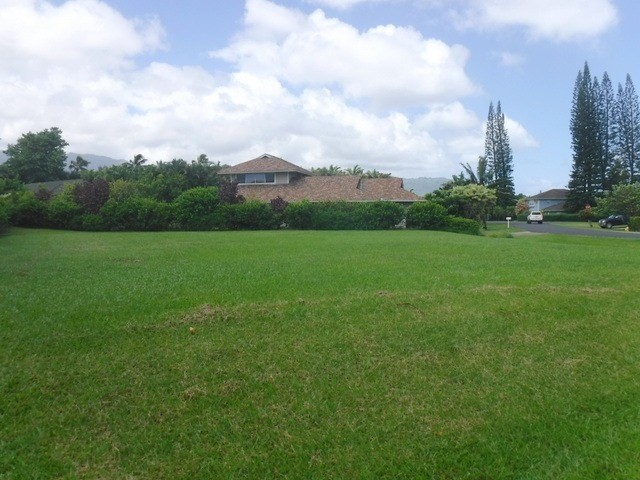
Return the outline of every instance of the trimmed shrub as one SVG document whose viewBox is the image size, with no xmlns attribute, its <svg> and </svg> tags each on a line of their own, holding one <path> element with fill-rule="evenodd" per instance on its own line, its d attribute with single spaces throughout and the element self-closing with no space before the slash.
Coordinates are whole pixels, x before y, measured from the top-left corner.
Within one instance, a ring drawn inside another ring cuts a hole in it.
<svg viewBox="0 0 640 480">
<path fill-rule="evenodd" d="M 46 214 L 47 206 L 45 202 L 37 199 L 33 191 L 25 190 L 12 197 L 15 203 L 12 210 L 11 223 L 16 226 L 25 227 L 42 227 L 46 226 Z"/>
<path fill-rule="evenodd" d="M 76 227 L 81 230 L 86 231 L 104 231 L 108 229 L 104 218 L 99 214 L 84 214 L 77 217 L 76 222 Z"/>
<path fill-rule="evenodd" d="M 445 220 L 445 224 L 442 230 L 449 232 L 466 234 L 475 235 L 479 235 L 481 227 L 480 223 L 474 220 L 465 218 L 452 216 L 448 216 Z"/>
<path fill-rule="evenodd" d="M 47 205 L 46 214 L 47 222 L 50 227 L 62 229 L 69 229 L 78 228 L 78 218 L 82 213 L 82 207 L 75 202 L 68 195 L 60 194 L 52 199 Z"/>
<path fill-rule="evenodd" d="M 284 221 L 288 227 L 294 229 L 339 230 L 374 230 L 391 229 L 398 225 L 404 218 L 404 208 L 400 205 L 393 202 L 384 201 L 355 203 L 345 202 L 320 202 L 314 203 L 304 200 L 299 202 L 291 203 L 285 208 Z"/>
<path fill-rule="evenodd" d="M 547 212 L 549 213 L 543 211 L 544 221 L 557 221 L 570 222 L 577 221 L 575 222 L 582 221 L 579 213 L 552 212 Z M 525 218 L 526 221 L 526 215 Z"/>
<path fill-rule="evenodd" d="M 369 202 L 358 204 L 355 213 L 356 228 L 363 230 L 386 230 L 395 228 L 403 219 L 405 215 L 405 209 L 400 204 L 388 201 L 377 201 L 375 202 Z"/>
<path fill-rule="evenodd" d="M 446 223 L 448 214 L 445 207 L 437 203 L 427 201 L 425 202 L 418 202 L 413 204 L 407 209 L 406 220 L 407 228 L 413 228 L 431 230 L 442 230 Z"/>
<path fill-rule="evenodd" d="M 108 201 L 101 210 L 105 225 L 108 229 L 116 231 L 122 230 L 137 231 L 157 231 L 169 229 L 172 218 L 172 205 L 145 197 L 132 197 L 122 202 Z"/>
<path fill-rule="evenodd" d="M 211 230 L 216 227 L 220 227 L 220 215 L 217 211 L 220 203 L 219 192 L 216 187 L 196 187 L 186 191 L 179 195 L 173 203 L 174 213 L 177 221 L 182 228 L 189 230 Z"/>
<path fill-rule="evenodd" d="M 9 229 L 10 225 L 10 207 L 8 202 L 4 199 L 0 198 L 0 234 L 5 233 Z"/>
<path fill-rule="evenodd" d="M 357 204 L 342 202 L 319 202 L 313 204 L 315 211 L 313 229 L 320 230 L 352 230 L 357 228 L 354 220 Z"/>
<path fill-rule="evenodd" d="M 220 227 L 233 230 L 270 230 L 278 227 L 278 217 L 270 205 L 264 202 L 255 200 L 251 200 L 243 203 L 221 205 L 222 216 L 224 224 Z"/>
<path fill-rule="evenodd" d="M 303 200 L 299 202 L 288 203 L 284 213 L 284 219 L 286 224 L 289 228 L 305 230 L 314 228 L 315 222 L 316 210 L 315 205 L 307 200 Z"/>
<path fill-rule="evenodd" d="M 634 216 L 629 219 L 628 226 L 630 231 L 634 231 L 636 232 L 640 231 L 640 216 Z"/>
</svg>

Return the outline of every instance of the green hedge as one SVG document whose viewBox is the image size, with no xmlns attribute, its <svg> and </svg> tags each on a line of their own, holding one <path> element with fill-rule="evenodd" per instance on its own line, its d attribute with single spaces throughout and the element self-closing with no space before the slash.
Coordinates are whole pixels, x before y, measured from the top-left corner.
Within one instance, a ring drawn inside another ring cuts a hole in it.
<svg viewBox="0 0 640 480">
<path fill-rule="evenodd" d="M 109 229 L 107 223 L 105 219 L 102 215 L 98 214 L 81 214 L 76 220 L 76 229 L 84 231 L 104 231 Z"/>
<path fill-rule="evenodd" d="M 13 203 L 11 210 L 11 216 L 10 221 L 12 225 L 23 227 L 45 227 L 49 226 L 47 220 L 47 206 L 45 201 L 38 200 L 32 191 L 26 190 L 12 195 L 11 200 Z"/>
<path fill-rule="evenodd" d="M 395 227 L 402 222 L 404 215 L 404 208 L 400 205 L 392 202 L 384 201 L 356 203 L 340 202 L 320 202 L 314 203 L 304 200 L 288 204 L 284 213 L 284 222 L 289 228 L 307 230 L 387 230 Z"/>
<path fill-rule="evenodd" d="M 584 221 L 581 217 L 579 213 L 552 212 L 543 212 L 544 221 L 574 222 Z M 516 217 L 518 221 L 527 221 L 527 216 L 531 213 L 529 211 L 520 214 Z"/>
<path fill-rule="evenodd" d="M 634 216 L 629 219 L 628 226 L 630 231 L 632 231 L 636 232 L 640 231 L 640 216 Z"/>
<path fill-rule="evenodd" d="M 544 220 L 547 221 L 575 222 L 584 221 L 580 217 L 580 213 L 575 213 L 553 212 L 547 213 L 543 212 Z"/>
<path fill-rule="evenodd" d="M 9 229 L 10 225 L 10 207 L 9 202 L 2 198 L 0 198 L 0 234 L 4 233 Z"/>
<path fill-rule="evenodd" d="M 311 228 L 315 230 L 352 230 L 357 228 L 354 220 L 356 204 L 344 202 L 319 202 L 312 204 L 315 211 L 314 220 L 314 224 Z"/>
<path fill-rule="evenodd" d="M 179 195 L 173 202 L 173 208 L 176 220 L 180 227 L 187 230 L 210 230 L 220 227 L 221 219 L 218 211 L 218 207 L 220 203 L 219 190 L 215 187 L 197 187 L 188 190 Z"/>
<path fill-rule="evenodd" d="M 52 198 L 47 205 L 46 214 L 48 225 L 53 228 L 68 229 L 81 229 L 78 220 L 83 212 L 82 207 L 75 202 L 68 196 L 62 194 Z"/>
<path fill-rule="evenodd" d="M 112 200 L 107 201 L 100 211 L 100 213 L 104 220 L 105 227 L 111 230 L 117 231 L 121 230 L 132 231 L 157 231 L 170 229 L 174 217 L 172 211 L 172 205 L 167 203 L 158 201 L 147 197 L 132 197 L 122 202 L 116 202 Z"/>
<path fill-rule="evenodd" d="M 475 235 L 479 235 L 481 226 L 477 221 L 452 215 L 448 215 L 446 208 L 436 202 L 427 202 L 414 203 L 408 208 L 406 219 L 407 228 L 412 228 L 430 230 L 436 230 Z"/>
<path fill-rule="evenodd" d="M 387 230 L 392 229 L 402 222 L 405 216 L 405 209 L 402 205 L 388 201 L 377 201 L 358 204 L 355 212 L 356 216 L 355 221 L 359 230 Z"/>
<path fill-rule="evenodd" d="M 480 223 L 474 220 L 465 218 L 452 216 L 447 216 L 443 230 L 449 232 L 466 234 L 475 235 L 479 235 L 481 227 Z"/>
<path fill-rule="evenodd" d="M 269 230 L 278 228 L 278 216 L 268 203 L 254 200 L 235 204 L 226 204 L 221 206 L 221 221 L 218 225 L 218 228 L 232 230 Z"/>
<path fill-rule="evenodd" d="M 97 212 L 83 204 L 83 200 L 94 200 L 93 190 L 83 197 L 77 189 L 70 189 L 48 200 L 40 199 L 30 191 L 11 194 L 9 198 L 4 200 L 9 206 L 2 211 L 3 218 L 8 216 L 10 224 L 27 227 L 44 227 L 93 231 L 113 230 L 119 231 L 198 230 L 266 230 L 279 228 L 282 224 L 294 229 L 335 230 L 386 230 L 396 228 L 405 218 L 405 209 L 402 205 L 388 201 L 366 202 L 316 202 L 303 201 L 288 204 L 282 200 L 269 203 L 258 201 L 246 201 L 231 204 L 220 202 L 220 190 L 215 187 L 198 187 L 185 191 L 170 203 L 140 195 L 133 183 L 113 182 L 113 188 L 105 183 L 100 200 L 110 196 Z M 446 223 L 446 210 L 440 204 L 421 202 L 412 208 L 415 228 L 445 229 L 446 225 L 451 231 L 470 230 L 470 227 L 454 222 Z M 84 182 L 84 186 L 93 186 L 96 182 Z M 91 206 L 101 204 L 92 201 Z"/>
<path fill-rule="evenodd" d="M 301 200 L 303 201 L 289 203 L 286 207 L 284 213 L 284 221 L 287 226 L 291 228 L 304 230 L 313 228 L 315 223 L 316 206 L 307 200 Z"/>
<path fill-rule="evenodd" d="M 438 203 L 426 201 L 427 202 L 418 202 L 413 204 L 407 209 L 406 216 L 406 224 L 407 228 L 411 228 L 431 230 L 442 230 L 445 226 L 447 221 L 448 213 L 446 208 Z"/>
</svg>

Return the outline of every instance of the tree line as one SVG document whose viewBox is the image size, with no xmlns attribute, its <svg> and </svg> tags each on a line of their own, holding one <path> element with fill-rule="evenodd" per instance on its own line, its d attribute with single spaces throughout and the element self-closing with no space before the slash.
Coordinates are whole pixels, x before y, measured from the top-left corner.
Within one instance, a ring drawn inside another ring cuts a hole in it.
<svg viewBox="0 0 640 480">
<path fill-rule="evenodd" d="M 62 138 L 62 132 L 57 126 L 35 133 L 30 132 L 21 136 L 15 144 L 9 144 L 4 153 L 8 155 L 7 161 L 0 165 L 0 194 L 25 184 L 71 179 L 83 179 L 90 180 L 101 178 L 108 181 L 123 180 L 135 182 L 138 188 L 149 196 L 165 201 L 172 201 L 185 190 L 200 186 L 219 186 L 220 180 L 217 172 L 225 166 L 217 162 L 211 162 L 204 153 L 189 162 L 182 159 L 176 159 L 166 162 L 161 161 L 154 164 L 147 164 L 148 160 L 141 154 L 137 154 L 130 160 L 119 165 L 101 167 L 97 170 L 90 170 L 88 161 L 80 156 L 70 162 L 67 170 L 67 158 L 64 148 L 69 144 Z"/>
<path fill-rule="evenodd" d="M 624 85 L 619 82 L 616 92 L 606 70 L 600 78 L 592 76 L 587 61 L 582 69 L 578 72 L 574 87 L 571 111 L 570 129 L 573 158 L 566 208 L 571 211 L 579 211 L 596 204 L 599 197 L 604 198 L 618 185 L 629 184 L 640 181 L 640 109 L 638 99 L 631 76 L 627 73 Z"/>
</svg>

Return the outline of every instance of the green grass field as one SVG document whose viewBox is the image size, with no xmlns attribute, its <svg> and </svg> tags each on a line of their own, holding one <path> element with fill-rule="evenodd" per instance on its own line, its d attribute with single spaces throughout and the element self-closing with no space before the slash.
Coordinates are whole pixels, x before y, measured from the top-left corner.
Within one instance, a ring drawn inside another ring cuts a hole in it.
<svg viewBox="0 0 640 480">
<path fill-rule="evenodd" d="M 478 237 L 426 231 L 352 232 L 92 233 L 16 229 L 0 239 L 0 478 L 221 479 L 259 478 L 324 479 L 328 478 L 539 479 L 640 479 L 640 242 L 634 240 L 543 235 L 513 238 Z"/>
</svg>

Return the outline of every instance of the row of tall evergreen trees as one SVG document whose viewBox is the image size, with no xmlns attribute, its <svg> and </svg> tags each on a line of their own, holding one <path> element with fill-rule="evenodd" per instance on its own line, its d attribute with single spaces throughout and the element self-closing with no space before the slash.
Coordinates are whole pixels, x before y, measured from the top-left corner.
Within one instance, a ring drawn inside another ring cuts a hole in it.
<svg viewBox="0 0 640 480">
<path fill-rule="evenodd" d="M 494 111 L 493 102 L 490 103 L 487 121 L 485 140 L 485 153 L 484 157 L 489 177 L 488 186 L 495 189 L 497 200 L 497 205 L 502 207 L 515 206 L 515 192 L 513 176 L 513 157 L 508 134 L 505 124 L 505 117 L 502 111 L 500 100 Z"/>
<path fill-rule="evenodd" d="M 485 141 L 485 150 L 484 155 L 479 157 L 476 171 L 469 163 L 461 164 L 463 171 L 458 175 L 453 175 L 453 180 L 443 185 L 442 189 L 448 190 L 456 186 L 462 186 L 472 184 L 477 184 L 494 190 L 496 197 L 496 206 L 503 208 L 515 207 L 516 201 L 513 174 L 513 157 L 508 134 L 505 124 L 505 118 L 499 100 L 495 109 L 492 101 L 490 105 L 486 124 Z"/>
<path fill-rule="evenodd" d="M 640 110 L 637 95 L 631 78 L 628 74 L 624 85 L 618 84 L 616 95 L 610 79 L 606 71 L 600 79 L 591 76 L 587 62 L 577 76 L 573 94 L 570 126 L 573 154 L 573 164 L 569 185 L 569 193 L 566 206 L 569 210 L 579 211 L 587 205 L 594 205 L 597 197 L 610 192 L 615 185 L 640 181 Z"/>
</svg>

